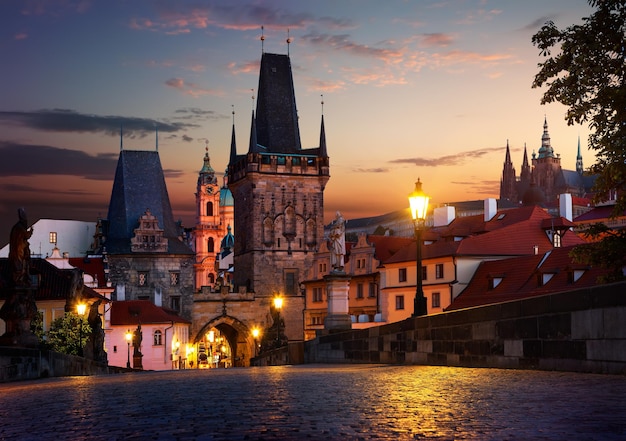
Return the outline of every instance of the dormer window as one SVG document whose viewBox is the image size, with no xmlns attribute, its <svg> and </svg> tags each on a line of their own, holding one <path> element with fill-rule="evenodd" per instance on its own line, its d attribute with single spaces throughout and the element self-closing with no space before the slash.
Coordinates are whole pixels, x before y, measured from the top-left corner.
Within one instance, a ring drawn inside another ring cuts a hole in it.
<svg viewBox="0 0 626 441">
<path fill-rule="evenodd" d="M 569 283 L 575 283 L 584 275 L 585 271 L 584 269 L 575 269 L 568 272 L 568 277 Z"/>
<path fill-rule="evenodd" d="M 488 277 L 488 289 L 491 290 L 496 288 L 496 287 L 500 285 L 504 278 L 504 274 L 490 274 Z"/>
<path fill-rule="evenodd" d="M 542 273 L 538 275 L 538 282 L 539 286 L 543 286 L 545 285 L 554 277 L 555 273 L 552 273 L 548 272 L 546 273 Z"/>
</svg>

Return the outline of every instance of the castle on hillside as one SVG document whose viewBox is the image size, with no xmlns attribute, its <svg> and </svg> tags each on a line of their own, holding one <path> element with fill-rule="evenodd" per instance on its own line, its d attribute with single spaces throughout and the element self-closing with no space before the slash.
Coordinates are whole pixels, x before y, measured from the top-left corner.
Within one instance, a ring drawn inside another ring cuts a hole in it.
<svg viewBox="0 0 626 441">
<path fill-rule="evenodd" d="M 517 176 L 511 158 L 509 145 L 507 140 L 506 155 L 500 185 L 500 199 L 530 205 L 550 206 L 556 204 L 558 194 L 569 193 L 576 197 L 584 197 L 589 198 L 595 177 L 584 173 L 583 164 L 580 148 L 580 138 L 578 142 L 578 150 L 575 171 L 562 169 L 560 155 L 556 154 L 551 144 L 547 121 L 545 118 L 541 146 L 536 154 L 533 150 L 530 164 L 525 146 L 520 176 Z"/>
</svg>

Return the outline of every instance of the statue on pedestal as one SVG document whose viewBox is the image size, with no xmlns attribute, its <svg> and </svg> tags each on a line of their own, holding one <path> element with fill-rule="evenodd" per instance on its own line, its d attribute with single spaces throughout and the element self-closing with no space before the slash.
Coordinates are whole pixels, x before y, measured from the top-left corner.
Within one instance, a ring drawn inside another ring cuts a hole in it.
<svg viewBox="0 0 626 441">
<path fill-rule="evenodd" d="M 344 266 L 344 257 L 346 253 L 345 240 L 345 220 L 339 211 L 337 211 L 335 220 L 331 224 L 329 237 L 330 239 L 330 244 L 329 248 L 330 252 L 330 264 L 333 271 L 339 272 L 343 272 Z"/>
<path fill-rule="evenodd" d="M 141 324 L 137 324 L 139 325 L 133 333 L 133 369 L 143 369 L 142 363 L 142 359 L 143 355 L 141 352 L 142 334 L 141 328 Z"/>
<path fill-rule="evenodd" d="M 30 251 L 28 239 L 32 236 L 32 228 L 28 228 L 25 210 L 21 207 L 18 211 L 18 221 L 13 227 L 10 234 L 9 266 L 10 272 L 9 288 L 7 298 L 0 311 L 0 316 L 6 323 L 6 332 L 0 339 L 0 345 L 31 347 L 36 347 L 39 343 L 37 338 L 31 330 L 31 321 L 37 316 L 37 309 L 34 295 L 36 288 L 31 286 L 30 275 Z"/>
</svg>

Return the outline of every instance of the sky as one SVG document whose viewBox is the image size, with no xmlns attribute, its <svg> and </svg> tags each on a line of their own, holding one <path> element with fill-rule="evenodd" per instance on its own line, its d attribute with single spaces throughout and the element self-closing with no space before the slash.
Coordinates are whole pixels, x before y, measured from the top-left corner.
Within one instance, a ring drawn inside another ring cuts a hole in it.
<svg viewBox="0 0 626 441">
<path fill-rule="evenodd" d="M 565 169 L 574 170 L 579 136 L 585 168 L 594 162 L 594 154 L 586 148 L 589 129 L 585 126 L 566 126 L 565 107 L 557 103 L 540 105 L 544 90 L 530 87 L 543 59 L 530 39 L 550 19 L 561 29 L 579 22 L 593 12 L 585 0 L 328 0 L 305 1 L 271 0 L 178 1 L 154 0 L 3 0 L 0 4 L 0 228 L 0 245 L 6 244 L 19 207 L 25 207 L 30 224 L 41 218 L 94 221 L 106 216 L 121 143 L 126 150 L 155 150 L 158 129 L 158 149 L 175 218 L 189 228 L 194 224 L 196 183 L 206 147 L 220 181 L 227 166 L 234 120 L 239 155 L 247 150 L 262 51 L 290 55 L 303 148 L 318 147 L 322 112 L 332 175 L 325 191 L 325 222 L 331 221 L 337 209 L 348 219 L 378 215 L 405 208 L 417 177 L 434 204 L 498 197 L 506 144 L 510 146 L 513 163 L 519 175 L 525 145 L 530 155 L 541 146 L 544 118 L 548 121 L 551 142 Z"/>
</svg>

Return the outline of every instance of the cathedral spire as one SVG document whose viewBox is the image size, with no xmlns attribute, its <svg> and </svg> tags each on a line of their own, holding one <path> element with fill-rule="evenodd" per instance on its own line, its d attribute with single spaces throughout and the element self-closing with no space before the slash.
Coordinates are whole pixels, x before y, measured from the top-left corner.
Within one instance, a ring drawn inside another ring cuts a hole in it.
<svg viewBox="0 0 626 441">
<path fill-rule="evenodd" d="M 578 136 L 578 147 L 576 163 L 576 170 L 579 175 L 582 175 L 584 170 L 583 163 L 583 161 L 581 153 L 580 142 L 580 136 Z"/>
<path fill-rule="evenodd" d="M 509 164 L 512 163 L 510 154 L 509 141 L 507 138 L 506 152 L 505 159 L 505 164 Z"/>
</svg>

